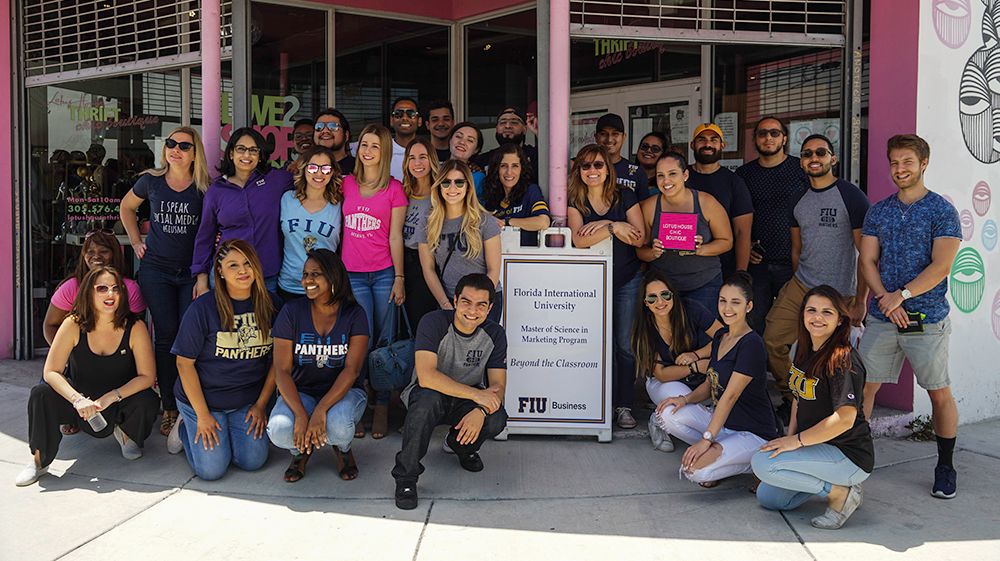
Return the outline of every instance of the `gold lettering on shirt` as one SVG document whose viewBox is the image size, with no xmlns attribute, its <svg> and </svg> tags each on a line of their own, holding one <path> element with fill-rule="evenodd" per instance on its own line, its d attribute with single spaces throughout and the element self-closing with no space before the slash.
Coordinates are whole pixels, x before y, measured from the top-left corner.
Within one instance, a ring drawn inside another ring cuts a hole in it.
<svg viewBox="0 0 1000 561">
<path fill-rule="evenodd" d="M 269 335 L 266 339 L 261 337 L 254 312 L 248 312 L 234 316 L 235 331 L 219 331 L 216 335 L 215 356 L 237 360 L 244 360 L 260 358 L 270 353 L 272 348 L 272 339 Z"/>
<path fill-rule="evenodd" d="M 800 369 L 792 365 L 789 372 L 789 380 L 788 384 L 791 391 L 796 398 L 808 400 L 812 401 L 816 399 L 816 394 L 815 390 L 818 380 L 808 376 Z"/>
</svg>

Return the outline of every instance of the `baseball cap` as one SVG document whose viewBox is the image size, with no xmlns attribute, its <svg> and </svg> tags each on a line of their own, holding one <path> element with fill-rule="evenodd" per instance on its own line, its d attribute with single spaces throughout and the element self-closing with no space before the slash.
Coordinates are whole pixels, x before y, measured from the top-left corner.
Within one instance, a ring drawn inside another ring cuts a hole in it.
<svg viewBox="0 0 1000 561">
<path fill-rule="evenodd" d="M 598 119 L 596 127 L 596 132 L 599 132 L 605 128 L 609 127 L 621 132 L 625 132 L 624 122 L 619 115 L 612 113 L 608 113 Z"/>
<path fill-rule="evenodd" d="M 716 133 L 721 139 L 725 139 L 721 129 L 717 124 L 713 123 L 702 123 L 696 127 L 694 131 L 692 136 L 692 140 L 696 139 L 702 132 L 707 131 L 711 131 Z"/>
</svg>

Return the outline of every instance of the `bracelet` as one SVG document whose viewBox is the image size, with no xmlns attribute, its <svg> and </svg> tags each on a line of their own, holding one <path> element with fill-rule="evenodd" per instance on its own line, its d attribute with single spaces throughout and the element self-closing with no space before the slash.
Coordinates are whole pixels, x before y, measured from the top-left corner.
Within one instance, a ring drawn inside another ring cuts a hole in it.
<svg viewBox="0 0 1000 561">
<path fill-rule="evenodd" d="M 609 222 L 607 229 L 608 227 L 609 234 L 614 235 L 613 227 L 614 223 L 612 221 L 610 224 Z"/>
<path fill-rule="evenodd" d="M 394 279 L 395 278 L 405 278 L 405 276 L 403 275 L 395 275 Z"/>
<path fill-rule="evenodd" d="M 118 388 L 114 389 L 114 393 L 116 397 L 116 402 L 118 402 L 122 401 L 123 398 L 119 390 Z"/>
<path fill-rule="evenodd" d="M 477 409 L 478 409 L 483 412 L 484 416 L 488 418 L 489 414 L 485 407 L 484 407 L 481 405 L 477 405 Z"/>
<path fill-rule="evenodd" d="M 801 433 L 796 433 L 797 439 L 800 445 L 800 448 L 805 446 L 801 439 Z"/>
</svg>

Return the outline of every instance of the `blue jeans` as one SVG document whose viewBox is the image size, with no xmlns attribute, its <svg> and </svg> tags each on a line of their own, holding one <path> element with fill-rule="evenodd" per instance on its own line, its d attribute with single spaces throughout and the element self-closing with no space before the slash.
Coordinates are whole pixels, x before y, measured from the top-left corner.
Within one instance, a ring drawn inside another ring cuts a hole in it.
<svg viewBox="0 0 1000 561">
<path fill-rule="evenodd" d="M 218 433 L 219 443 L 212 449 L 205 449 L 201 441 L 194 443 L 197 424 L 197 415 L 192 407 L 179 400 L 177 404 L 183 422 L 179 428 L 179 434 L 184 446 L 185 455 L 195 474 L 200 478 L 207 481 L 220 479 L 226 472 L 231 462 L 245 471 L 253 471 L 262 467 L 267 460 L 269 448 L 268 439 L 264 437 L 256 438 L 246 433 L 250 425 L 245 420 L 250 404 L 238 409 L 221 411 L 209 411 L 222 428 Z"/>
<path fill-rule="evenodd" d="M 369 344 L 369 349 L 373 349 L 379 341 L 387 338 L 390 333 L 395 333 L 395 324 L 396 314 L 389 313 L 390 305 L 389 299 L 395 278 L 394 268 L 390 266 L 380 271 L 370 272 L 348 272 L 349 279 L 355 298 L 365 311 L 368 322 L 370 335 Z M 376 404 L 387 404 L 389 399 L 389 392 L 380 392 L 375 393 Z M 367 375 L 366 367 L 363 374 Z"/>
<path fill-rule="evenodd" d="M 364 391 L 358 388 L 350 388 L 342 399 L 329 408 L 326 415 L 327 444 L 335 446 L 342 452 L 348 453 L 355 433 L 355 424 L 361 420 L 367 403 L 367 397 Z M 290 450 L 293 455 L 297 455 L 301 452 L 294 447 L 294 414 L 283 398 L 279 396 L 270 416 L 267 429 L 268 436 L 273 444 L 280 448 Z M 312 414 L 318 402 L 316 398 L 304 393 L 300 392 L 299 397 L 308 415 Z"/>
<path fill-rule="evenodd" d="M 192 300 L 192 290 L 196 279 L 190 275 L 190 268 L 170 269 L 143 262 L 137 274 L 137 281 L 151 316 L 153 329 L 156 370 L 162 406 L 165 411 L 177 409 L 173 388 L 178 377 L 176 357 L 170 352 L 177 334 L 180 321 Z"/>
<path fill-rule="evenodd" d="M 763 507 L 772 510 L 793 510 L 813 497 L 827 497 L 833 485 L 848 486 L 859 484 L 870 476 L 850 460 L 835 446 L 823 443 L 809 446 L 783 453 L 774 458 L 769 458 L 772 452 L 758 451 L 751 460 L 752 469 L 761 482 L 757 490 L 756 496 Z"/>
<path fill-rule="evenodd" d="M 634 389 L 636 369 L 636 361 L 631 349 L 631 331 L 642 281 L 642 273 L 637 273 L 635 277 L 619 286 L 614 288 L 612 316 L 613 362 L 612 402 L 614 407 L 632 407 L 634 400 Z"/>
<path fill-rule="evenodd" d="M 680 291 L 681 297 L 696 301 L 701 304 L 714 315 L 718 316 L 719 294 L 723 281 L 721 273 L 699 288 L 687 291 Z"/>
</svg>

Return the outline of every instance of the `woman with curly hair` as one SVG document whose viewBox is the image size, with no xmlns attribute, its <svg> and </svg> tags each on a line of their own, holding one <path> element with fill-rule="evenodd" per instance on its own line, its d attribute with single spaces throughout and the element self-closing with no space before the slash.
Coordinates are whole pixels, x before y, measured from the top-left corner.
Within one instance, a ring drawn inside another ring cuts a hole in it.
<svg viewBox="0 0 1000 561">
<path fill-rule="evenodd" d="M 551 223 L 548 206 L 538 185 L 531 182 L 531 165 L 520 146 L 513 144 L 506 144 L 494 151 L 483 186 L 483 206 L 493 214 L 501 227 L 511 226 L 521 228 L 521 246 L 539 246 L 538 232 L 547 229 Z"/>
</svg>

